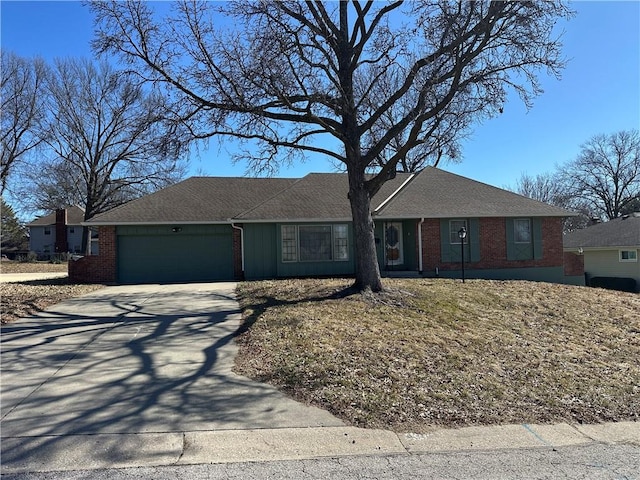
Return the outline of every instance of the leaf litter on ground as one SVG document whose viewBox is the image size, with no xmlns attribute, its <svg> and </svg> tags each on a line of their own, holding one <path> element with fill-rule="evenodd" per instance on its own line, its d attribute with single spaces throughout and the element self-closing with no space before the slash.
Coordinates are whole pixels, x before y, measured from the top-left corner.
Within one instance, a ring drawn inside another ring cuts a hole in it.
<svg viewBox="0 0 640 480">
<path fill-rule="evenodd" d="M 244 314 L 244 332 L 239 336 L 240 352 L 236 362 L 236 372 L 273 384 L 298 400 L 324 408 L 352 425 L 423 433 L 436 427 L 520 423 L 591 423 L 603 421 L 638 420 L 640 410 L 640 295 L 542 282 L 474 280 L 465 282 L 443 279 L 385 279 L 385 293 L 355 293 L 349 279 L 292 279 L 241 283 L 237 289 Z"/>
</svg>

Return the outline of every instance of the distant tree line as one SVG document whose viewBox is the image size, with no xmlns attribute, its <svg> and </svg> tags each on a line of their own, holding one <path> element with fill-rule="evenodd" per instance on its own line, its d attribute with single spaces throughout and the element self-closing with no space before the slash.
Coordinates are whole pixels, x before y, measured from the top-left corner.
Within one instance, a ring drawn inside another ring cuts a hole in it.
<svg viewBox="0 0 640 480">
<path fill-rule="evenodd" d="M 637 129 L 607 134 L 599 134 L 592 137 L 581 146 L 577 157 L 557 166 L 555 171 L 540 174 L 533 176 L 523 173 L 511 189 L 525 196 L 577 212 L 579 216 L 567 219 L 565 229 L 569 231 L 584 227 L 595 221 L 608 221 L 640 210 L 640 135 Z"/>
<path fill-rule="evenodd" d="M 26 234 L 26 229 L 18 220 L 12 207 L 4 201 L 4 199 L 0 198 L 0 212 L 1 216 L 0 231 L 0 247 L 3 255 L 9 255 L 24 251 L 28 249 L 28 238 Z"/>
</svg>

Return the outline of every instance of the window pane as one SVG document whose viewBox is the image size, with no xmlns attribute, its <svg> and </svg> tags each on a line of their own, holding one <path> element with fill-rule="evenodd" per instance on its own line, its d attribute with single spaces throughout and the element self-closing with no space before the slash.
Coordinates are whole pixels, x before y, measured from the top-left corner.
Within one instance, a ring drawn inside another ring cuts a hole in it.
<svg viewBox="0 0 640 480">
<path fill-rule="evenodd" d="M 348 260 L 348 234 L 347 225 L 334 225 L 333 229 L 334 235 L 334 260 Z"/>
<path fill-rule="evenodd" d="M 296 229 L 295 225 L 286 225 L 281 227 L 282 237 L 282 262 L 295 262 L 297 259 L 297 252 Z"/>
<path fill-rule="evenodd" d="M 516 219 L 514 222 L 515 233 L 514 238 L 515 243 L 531 243 L 531 225 L 529 219 Z"/>
<path fill-rule="evenodd" d="M 460 244 L 461 242 L 458 231 L 464 226 L 467 231 L 467 237 L 469 233 L 466 223 L 466 220 L 450 220 L 450 244 Z M 465 244 L 467 241 L 465 237 Z"/>
<path fill-rule="evenodd" d="M 300 251 L 299 255 L 300 261 L 326 261 L 332 259 L 331 252 L 332 231 L 331 226 L 298 226 Z"/>
<path fill-rule="evenodd" d="M 635 250 L 630 250 L 624 251 L 626 250 L 621 250 L 620 253 L 620 259 L 624 261 L 637 261 L 637 251 Z"/>
</svg>

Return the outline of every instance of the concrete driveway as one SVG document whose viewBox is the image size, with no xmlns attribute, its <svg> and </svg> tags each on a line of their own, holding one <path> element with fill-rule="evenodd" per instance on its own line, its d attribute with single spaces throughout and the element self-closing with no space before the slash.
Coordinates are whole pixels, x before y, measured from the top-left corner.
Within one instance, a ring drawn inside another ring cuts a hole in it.
<svg viewBox="0 0 640 480">
<path fill-rule="evenodd" d="M 61 470 L 81 451 L 110 463 L 110 456 L 127 455 L 128 449 L 135 449 L 137 457 L 156 456 L 156 464 L 168 450 L 180 449 L 186 432 L 285 428 L 294 427 L 341 426 L 342 422 L 325 411 L 290 400 L 270 386 L 254 382 L 231 372 L 237 348 L 233 339 L 242 319 L 234 295 L 235 283 L 204 283 L 198 284 L 112 286 L 56 305 L 36 317 L 21 320 L 2 328 L 1 361 L 1 399 L 2 471 L 33 471 L 62 462 Z M 151 447 L 153 435 L 164 435 L 163 446 Z"/>
</svg>

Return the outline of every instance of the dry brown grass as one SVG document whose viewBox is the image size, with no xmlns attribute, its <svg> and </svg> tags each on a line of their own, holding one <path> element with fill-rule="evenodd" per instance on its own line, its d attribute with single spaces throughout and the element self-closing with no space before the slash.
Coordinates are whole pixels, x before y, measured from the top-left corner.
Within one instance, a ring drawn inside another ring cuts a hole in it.
<svg viewBox="0 0 640 480">
<path fill-rule="evenodd" d="M 238 372 L 275 385 L 299 400 L 325 408 L 354 426 L 390 428 L 399 431 L 425 432 L 433 427 L 484 424 L 617 421 L 638 419 L 640 412 L 640 295 L 545 283 L 473 280 L 466 283 L 442 279 L 385 280 L 390 292 L 380 295 L 364 295 L 346 291 L 349 280 L 287 280 L 242 283 L 238 288 L 248 330 L 239 337 L 241 349 L 235 366 Z"/>
<path fill-rule="evenodd" d="M 2 325 L 36 313 L 49 306 L 69 298 L 85 294 L 103 287 L 102 285 L 87 285 L 71 284 L 67 278 L 52 279 L 12 283 L 0 283 L 0 320 Z"/>
<path fill-rule="evenodd" d="M 42 262 L 20 262 L 3 260 L 0 264 L 0 274 L 23 273 L 36 273 L 59 272 L 68 272 L 68 267 L 67 262 L 58 263 Z"/>
</svg>

